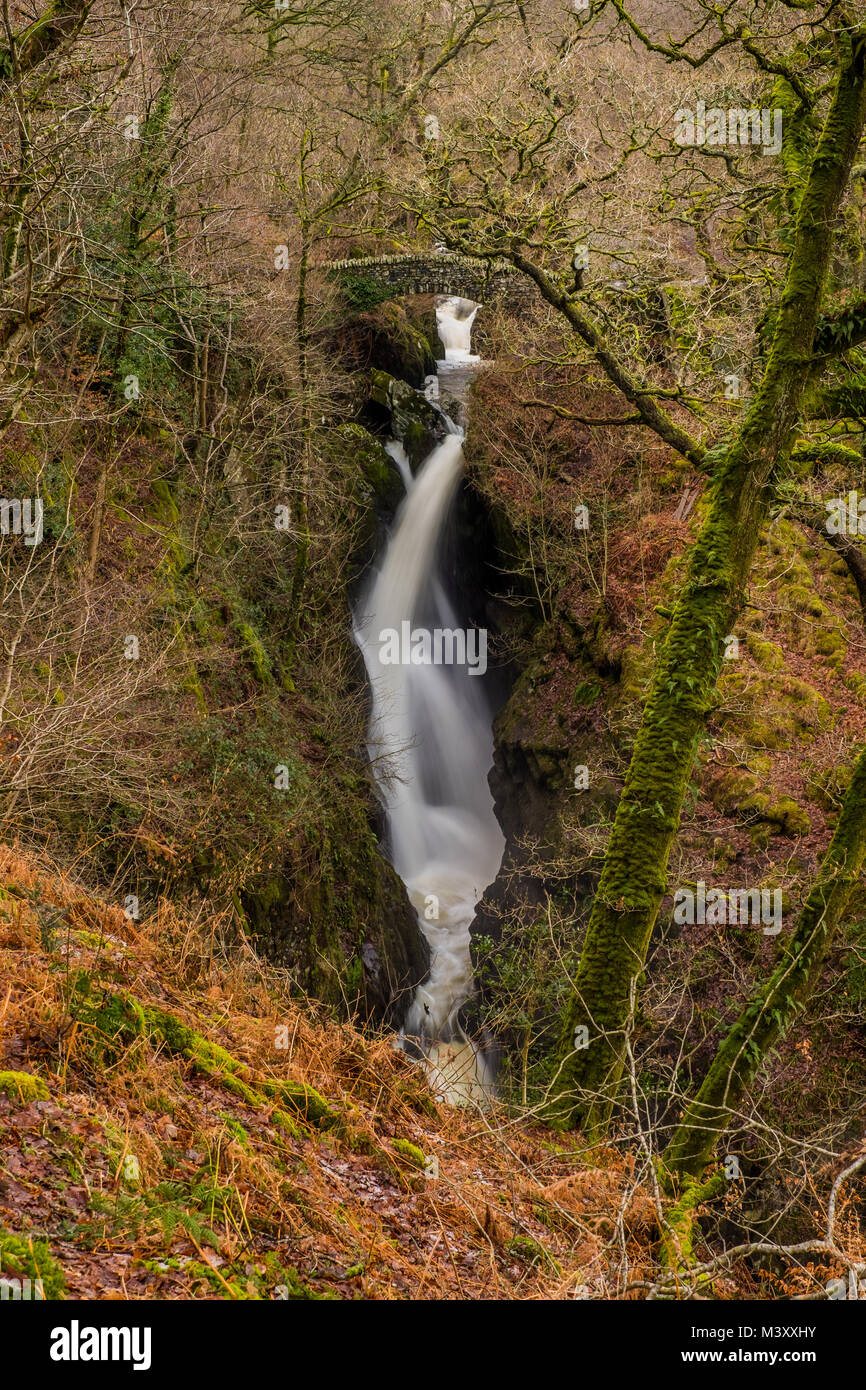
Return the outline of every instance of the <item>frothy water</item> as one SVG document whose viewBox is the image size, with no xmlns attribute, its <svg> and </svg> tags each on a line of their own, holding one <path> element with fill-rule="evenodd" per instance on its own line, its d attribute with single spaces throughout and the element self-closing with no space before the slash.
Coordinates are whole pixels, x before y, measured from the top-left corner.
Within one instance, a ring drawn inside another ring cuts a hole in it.
<svg viewBox="0 0 866 1390">
<path fill-rule="evenodd" d="M 480 358 L 471 353 L 471 330 L 479 307 L 466 300 L 450 296 L 440 301 L 436 309 L 437 330 L 445 351 L 445 364 L 466 365 L 480 363 Z"/>
<path fill-rule="evenodd" d="M 431 950 L 430 977 L 417 991 L 405 1019 L 404 1034 L 420 1041 L 434 1090 L 454 1102 L 481 1102 L 491 1083 L 482 1057 L 464 1035 L 457 1014 L 472 991 L 470 927 L 480 895 L 497 875 L 505 846 L 486 778 L 493 759 L 491 712 L 480 677 L 472 675 L 467 664 L 383 664 L 380 634 L 409 622 L 413 630 L 457 630 L 461 625 L 445 590 L 441 568 L 441 546 L 463 469 L 462 432 L 455 426 L 430 454 L 414 479 L 401 446 L 388 446 L 407 487 L 379 568 L 362 599 L 354 630 L 371 682 L 373 708 L 367 746 L 386 810 L 392 863 L 404 882 Z M 478 308 L 459 299 L 440 302 L 436 314 L 447 360 L 462 368 L 473 362 L 469 332 Z"/>
</svg>

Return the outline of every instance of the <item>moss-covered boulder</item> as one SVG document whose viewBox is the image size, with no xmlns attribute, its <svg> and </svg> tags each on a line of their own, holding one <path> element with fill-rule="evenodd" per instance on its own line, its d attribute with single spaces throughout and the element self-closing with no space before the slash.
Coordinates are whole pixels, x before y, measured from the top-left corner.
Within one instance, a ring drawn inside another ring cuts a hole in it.
<svg viewBox="0 0 866 1390">
<path fill-rule="evenodd" d="M 371 311 L 359 314 L 341 325 L 335 335 L 337 348 L 345 364 L 353 370 L 376 368 L 420 388 L 426 377 L 436 372 L 436 362 L 429 336 L 411 321 L 403 305 L 392 301 L 382 304 Z"/>
<path fill-rule="evenodd" d="M 754 670 L 726 672 L 719 684 L 720 706 L 714 717 L 727 732 L 755 749 L 787 749 L 800 742 L 810 742 L 829 725 L 831 713 L 830 707 L 820 692 L 807 682 L 794 676 L 762 674 Z"/>
<path fill-rule="evenodd" d="M 375 368 L 370 375 L 370 401 L 389 414 L 391 433 L 403 444 L 414 471 L 443 435 L 446 428 L 442 416 L 425 397 L 402 380 Z"/>
<path fill-rule="evenodd" d="M 743 799 L 738 808 L 739 817 L 747 822 L 760 822 L 770 827 L 770 833 L 780 833 L 794 838 L 808 834 L 811 829 L 811 821 L 807 812 L 790 796 L 775 796 L 763 791 L 754 791 L 751 795 Z"/>
<path fill-rule="evenodd" d="M 772 831 L 795 837 L 808 834 L 811 828 L 809 813 L 790 796 L 778 795 L 766 787 L 766 777 L 749 768 L 735 767 L 704 774 L 708 795 L 713 805 L 724 814 L 751 824 L 761 822 L 769 826 Z"/>
<path fill-rule="evenodd" d="M 749 654 L 761 669 L 768 672 L 781 671 L 785 665 L 785 657 L 782 649 L 777 643 L 761 638 L 754 630 L 746 633 L 746 643 Z"/>
<path fill-rule="evenodd" d="M 49 1092 L 46 1084 L 42 1079 L 30 1073 L 11 1071 L 0 1071 L 0 1094 L 24 1104 L 34 1101 L 49 1099 Z"/>
<path fill-rule="evenodd" d="M 249 928 L 267 955 L 286 967 L 301 989 L 342 1011 L 348 1009 L 381 1022 L 397 1023 L 411 991 L 425 978 L 429 965 L 429 950 L 401 880 L 380 850 L 373 823 L 374 811 L 365 780 L 348 775 L 322 789 L 320 804 L 298 820 L 282 863 L 248 878 L 237 898 Z"/>
<path fill-rule="evenodd" d="M 380 441 L 358 422 L 349 422 L 334 430 L 335 448 L 340 464 L 353 478 L 355 495 L 359 503 L 377 512 L 392 515 L 406 492 L 396 464 Z"/>
</svg>

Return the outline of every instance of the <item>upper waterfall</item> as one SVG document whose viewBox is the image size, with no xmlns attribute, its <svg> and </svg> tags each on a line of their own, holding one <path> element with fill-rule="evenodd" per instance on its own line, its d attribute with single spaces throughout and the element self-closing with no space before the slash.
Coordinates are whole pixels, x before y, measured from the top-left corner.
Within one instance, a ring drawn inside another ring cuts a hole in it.
<svg viewBox="0 0 866 1390">
<path fill-rule="evenodd" d="M 471 331 L 479 306 L 457 297 L 449 297 L 440 301 L 436 309 L 437 330 L 441 341 L 445 349 L 445 364 L 478 364 L 480 358 L 471 354 Z"/>
</svg>

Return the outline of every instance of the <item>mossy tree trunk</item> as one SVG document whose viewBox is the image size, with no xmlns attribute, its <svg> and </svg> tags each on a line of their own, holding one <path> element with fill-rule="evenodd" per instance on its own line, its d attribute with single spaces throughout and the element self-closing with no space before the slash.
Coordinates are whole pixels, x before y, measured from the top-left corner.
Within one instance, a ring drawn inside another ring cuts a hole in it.
<svg viewBox="0 0 866 1390">
<path fill-rule="evenodd" d="M 156 212 L 158 228 L 163 184 L 170 162 L 166 149 L 168 125 L 172 110 L 174 65 L 172 65 L 140 133 L 140 147 L 131 182 L 131 200 L 124 233 L 114 346 L 110 360 L 110 371 L 117 380 L 128 346 L 137 285 L 142 272 L 142 261 L 149 259 L 145 244 Z M 119 455 L 123 446 L 121 422 L 116 421 L 111 428 L 111 449 L 105 447 L 100 454 L 93 518 L 88 545 L 86 581 L 89 586 L 95 582 L 98 566 L 112 451 Z"/>
<path fill-rule="evenodd" d="M 61 45 L 75 39 L 85 24 L 91 8 L 90 0 L 55 0 L 44 12 L 23 30 L 12 36 L 11 47 L 0 47 L 0 78 L 12 76 L 18 77 L 31 71 L 56 52 Z"/>
<path fill-rule="evenodd" d="M 286 670 L 290 673 L 294 666 L 294 656 L 299 633 L 310 546 L 309 511 L 310 468 L 313 445 L 312 408 L 309 357 L 308 282 L 313 220 L 310 212 L 307 179 L 307 162 L 313 150 L 312 136 L 309 130 L 304 133 L 300 157 L 298 215 L 300 238 L 300 254 L 296 300 L 296 360 L 298 379 L 300 436 L 300 461 L 294 493 L 297 536 L 289 606 L 287 641 Z"/>
<path fill-rule="evenodd" d="M 287 617 L 283 638 L 286 654 L 284 660 L 285 677 L 290 680 L 301 632 L 301 623 L 313 537 L 311 523 L 316 447 L 314 417 L 318 412 L 321 383 L 317 382 L 311 357 L 310 304 L 310 279 L 316 242 L 331 235 L 337 220 L 370 186 L 357 154 L 334 170 L 329 160 L 331 152 L 326 150 L 324 158 L 317 132 L 309 127 L 304 132 L 299 153 L 295 204 L 300 244 L 295 305 L 295 343 L 298 403 L 298 466 L 293 491 L 296 544 Z M 323 184 L 331 188 L 317 199 Z"/>
<path fill-rule="evenodd" d="M 687 1108 L 665 1153 L 665 1167 L 681 1179 L 698 1179 L 711 1157 L 716 1141 L 730 1123 L 768 1053 L 788 1028 L 814 987 L 828 949 L 846 909 L 866 856 L 866 747 L 860 753 L 831 843 L 805 904 L 796 931 L 766 985 L 755 994 L 725 1038 L 699 1090 Z"/>
<path fill-rule="evenodd" d="M 687 574 L 657 666 L 610 839 L 574 987 L 564 1013 L 559 1067 L 554 1085 L 554 1113 L 559 1123 L 598 1132 L 607 1122 L 620 1079 L 636 988 L 667 881 L 667 866 L 697 748 L 723 661 L 724 641 L 739 611 L 761 528 L 767 517 L 774 483 L 790 454 L 807 384 L 814 373 L 813 343 L 834 240 L 834 227 L 866 121 L 866 33 L 849 33 L 830 106 L 801 200 L 788 270 L 764 377 L 736 435 L 712 479 L 708 514 L 691 556 Z"/>
</svg>

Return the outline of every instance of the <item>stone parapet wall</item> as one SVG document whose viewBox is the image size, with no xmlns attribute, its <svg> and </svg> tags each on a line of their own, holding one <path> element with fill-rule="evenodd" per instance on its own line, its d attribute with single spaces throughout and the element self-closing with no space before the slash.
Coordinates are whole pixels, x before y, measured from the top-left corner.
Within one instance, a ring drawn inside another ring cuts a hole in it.
<svg viewBox="0 0 866 1390">
<path fill-rule="evenodd" d="M 523 299 L 529 294 L 529 282 L 507 262 L 477 259 L 447 253 L 422 255 L 414 254 L 359 258 L 327 262 L 322 268 L 339 278 L 344 273 L 367 277 L 385 289 L 392 289 L 394 297 L 413 294 L 432 294 L 455 295 L 482 303 L 500 295 Z"/>
</svg>

